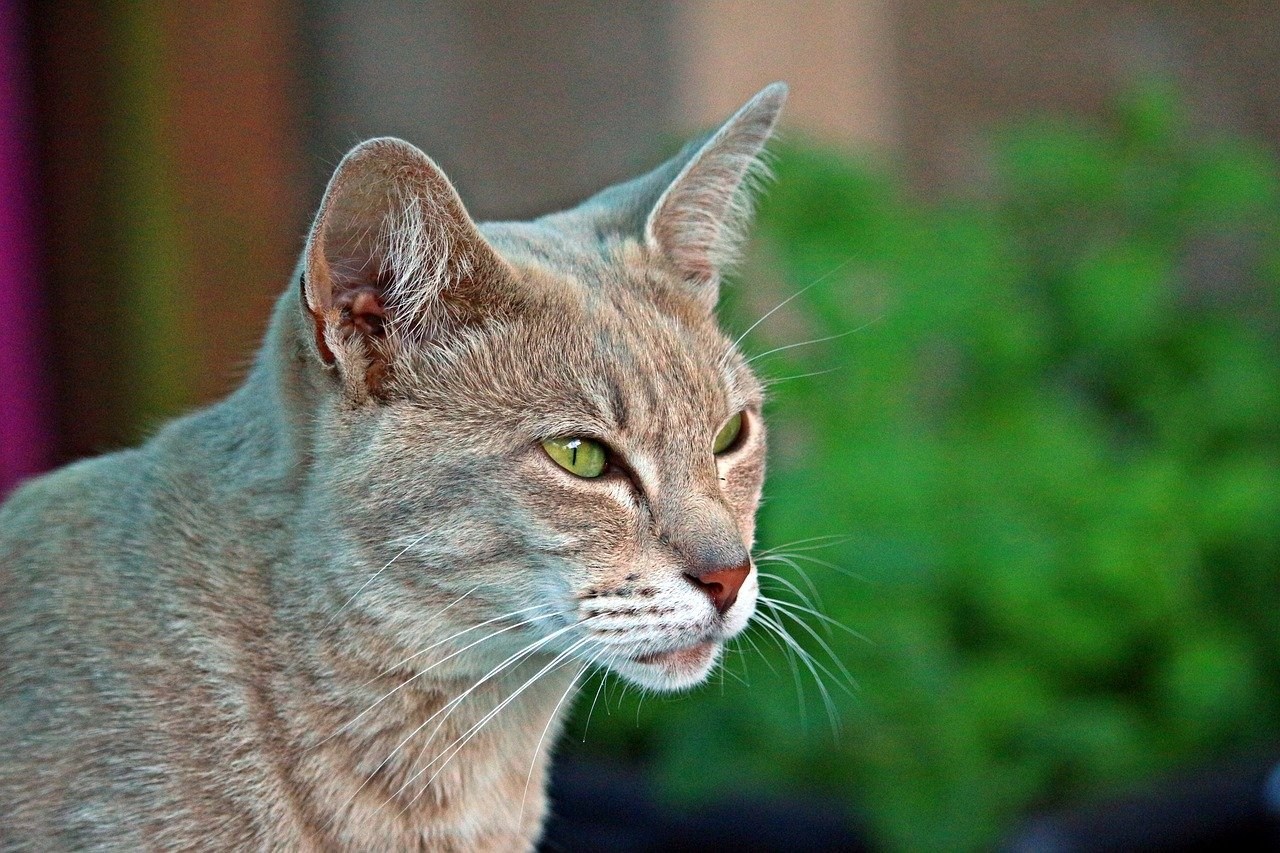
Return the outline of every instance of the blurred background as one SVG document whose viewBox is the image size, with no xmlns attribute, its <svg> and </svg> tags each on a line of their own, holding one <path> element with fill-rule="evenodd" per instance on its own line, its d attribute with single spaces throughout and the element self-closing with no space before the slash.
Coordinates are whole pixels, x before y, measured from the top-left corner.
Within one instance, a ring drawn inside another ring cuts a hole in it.
<svg viewBox="0 0 1280 853">
<path fill-rule="evenodd" d="M 25 2 L 0 0 L 0 494 L 38 470 L 140 441 L 161 420 L 222 395 L 242 377 L 331 170 L 348 146 L 370 135 L 403 135 L 441 162 L 478 218 L 524 217 L 555 209 L 654 165 L 691 133 L 719 122 L 762 85 L 781 78 L 793 86 L 786 131 L 746 265 L 726 291 L 725 326 L 739 332 L 792 296 L 744 341 L 771 385 L 771 471 L 759 530 L 766 619 L 729 655 L 722 676 L 690 696 L 641 698 L 610 681 L 589 683 L 561 755 L 548 849 L 1193 850 L 1229 842 L 1276 850 L 1280 716 L 1280 5 L 1261 0 L 1216 2 L 850 0 L 583 2 Z"/>
</svg>

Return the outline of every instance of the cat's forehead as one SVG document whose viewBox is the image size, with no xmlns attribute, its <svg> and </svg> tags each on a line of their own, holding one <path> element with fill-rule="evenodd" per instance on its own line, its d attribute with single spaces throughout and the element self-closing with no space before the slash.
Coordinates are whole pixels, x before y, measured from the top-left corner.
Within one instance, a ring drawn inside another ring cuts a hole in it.
<svg viewBox="0 0 1280 853">
<path fill-rule="evenodd" d="M 731 340 L 721 331 L 713 315 L 692 297 L 681 293 L 681 283 L 649 264 L 637 243 L 571 233 L 541 222 L 484 225 L 485 237 L 511 266 L 525 295 L 519 315 L 493 329 L 494 336 L 476 345 L 482 348 L 474 357 L 507 375 L 494 377 L 493 385 L 517 394 L 492 404 L 519 406 L 539 415 L 583 419 L 603 432 L 620 427 L 656 435 L 686 431 L 689 425 L 717 424 L 734 411 L 758 402 L 759 386 Z"/>
<path fill-rule="evenodd" d="M 703 338 L 702 346 L 724 346 L 715 318 L 702 306 L 693 290 L 653 263 L 638 239 L 621 234 L 597 218 L 572 211 L 529 222 L 487 224 L 481 227 L 487 239 L 509 264 L 517 270 L 527 291 L 535 297 L 580 306 L 590 314 L 594 325 L 612 328 L 618 335 L 627 330 L 644 333 L 680 328 L 684 334 Z"/>
</svg>

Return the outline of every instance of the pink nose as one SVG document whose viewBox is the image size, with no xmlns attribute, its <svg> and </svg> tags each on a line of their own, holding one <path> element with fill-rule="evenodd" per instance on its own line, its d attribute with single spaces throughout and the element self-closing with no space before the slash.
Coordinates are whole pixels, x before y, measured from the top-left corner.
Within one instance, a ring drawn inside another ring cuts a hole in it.
<svg viewBox="0 0 1280 853">
<path fill-rule="evenodd" d="M 685 577 L 708 596 L 719 613 L 723 615 L 731 608 L 736 601 L 740 588 L 749 575 L 751 568 L 750 559 L 744 561 L 739 565 L 713 569 L 709 571 L 700 571 L 696 574 L 685 571 Z"/>
</svg>

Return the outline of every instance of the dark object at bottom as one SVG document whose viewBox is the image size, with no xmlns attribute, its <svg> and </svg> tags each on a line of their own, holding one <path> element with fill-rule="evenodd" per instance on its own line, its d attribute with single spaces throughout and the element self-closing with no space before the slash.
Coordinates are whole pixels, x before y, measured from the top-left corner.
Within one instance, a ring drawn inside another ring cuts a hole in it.
<svg viewBox="0 0 1280 853">
<path fill-rule="evenodd" d="M 1206 853 L 1210 851 L 1280 851 L 1280 763 L 1274 757 L 1266 761 L 1243 762 L 1234 766 L 1175 777 L 1134 795 L 1033 818 L 1002 848 L 1007 853 Z"/>
<path fill-rule="evenodd" d="M 579 853 L 585 851 L 608 853 L 683 853 L 730 850 L 740 853 L 808 853 L 839 851 L 859 853 L 870 849 L 863 836 L 852 824 L 843 805 L 817 799 L 760 798 L 744 796 L 726 797 L 689 814 L 662 808 L 651 794 L 651 781 L 641 772 L 567 759 L 554 764 L 551 787 L 551 815 L 541 848 L 544 853 Z"/>
</svg>

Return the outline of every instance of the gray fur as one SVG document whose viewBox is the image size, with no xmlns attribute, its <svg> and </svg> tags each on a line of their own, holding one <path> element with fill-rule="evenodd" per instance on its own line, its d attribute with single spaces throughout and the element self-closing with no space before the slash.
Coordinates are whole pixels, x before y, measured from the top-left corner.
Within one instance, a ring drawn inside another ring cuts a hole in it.
<svg viewBox="0 0 1280 853">
<path fill-rule="evenodd" d="M 765 458 L 760 385 L 710 314 L 712 282 L 685 274 L 689 258 L 708 251 L 723 263 L 715 217 L 727 239 L 741 231 L 743 181 L 781 107 L 783 90 L 771 87 L 707 143 L 637 182 L 603 193 L 579 208 L 529 223 L 472 224 L 441 171 L 408 144 L 389 139 L 359 145 L 338 169 L 293 282 L 277 303 L 263 347 L 244 386 L 224 401 L 166 426 L 142 447 L 75 464 L 25 485 L 0 510 L 0 846 L 6 851 L 180 849 L 520 850 L 532 848 L 543 820 L 545 764 L 578 675 L 593 660 L 648 688 L 677 689 L 705 678 L 724 639 L 743 628 L 754 607 L 754 569 L 738 603 L 721 616 L 683 574 L 690 565 L 743 560 L 751 544 Z M 599 435 L 627 459 L 634 478 L 577 479 L 541 452 L 541 439 L 564 435 Z M 741 447 L 717 459 L 708 450 L 721 423 L 744 408 L 750 425 Z M 497 665 L 541 641 L 528 656 L 495 673 Z M 700 173 L 698 161 L 733 165 Z M 697 220 L 685 246 L 681 222 Z M 705 640 L 707 651 L 678 651 Z"/>
</svg>

